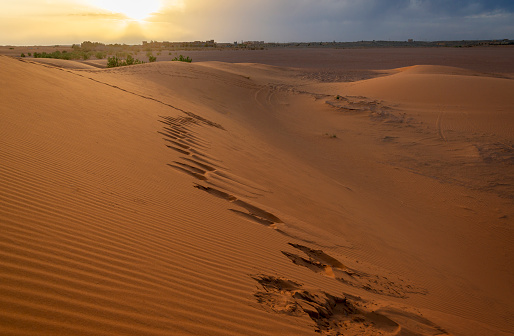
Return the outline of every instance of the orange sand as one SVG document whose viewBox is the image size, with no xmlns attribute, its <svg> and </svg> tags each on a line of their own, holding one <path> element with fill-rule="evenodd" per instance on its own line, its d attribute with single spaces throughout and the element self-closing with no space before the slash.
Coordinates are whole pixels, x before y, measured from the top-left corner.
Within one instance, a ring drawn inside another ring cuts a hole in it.
<svg viewBox="0 0 514 336">
<path fill-rule="evenodd" d="M 418 66 L 354 73 L 351 82 L 337 81 L 327 73 L 259 64 L 208 62 L 191 63 L 163 62 L 106 70 L 71 62 L 50 65 L 0 56 L 0 278 L 0 335 L 317 335 L 511 335 L 514 328 L 513 256 L 514 180 L 514 81 L 501 74 L 447 66 Z"/>
</svg>

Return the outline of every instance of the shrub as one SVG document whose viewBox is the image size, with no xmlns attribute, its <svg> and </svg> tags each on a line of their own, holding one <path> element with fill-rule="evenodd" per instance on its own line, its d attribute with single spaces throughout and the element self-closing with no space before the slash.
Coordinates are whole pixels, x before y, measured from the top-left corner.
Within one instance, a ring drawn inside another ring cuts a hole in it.
<svg viewBox="0 0 514 336">
<path fill-rule="evenodd" d="M 116 56 L 108 57 L 107 67 L 109 68 L 139 64 L 143 64 L 144 62 L 137 59 L 134 59 L 131 55 L 127 55 L 126 61 Z"/>
<path fill-rule="evenodd" d="M 148 55 L 149 61 L 150 62 L 156 62 L 156 57 L 152 55 Z"/>
<path fill-rule="evenodd" d="M 130 55 L 127 55 L 126 61 L 126 65 L 131 65 L 135 64 L 135 60 L 136 61 L 133 57 L 133 56 L 129 54 Z"/>
<path fill-rule="evenodd" d="M 74 59 L 78 59 L 83 58 L 85 54 L 86 56 L 86 53 L 74 51 L 75 52 L 68 52 L 64 51 L 61 53 L 60 51 L 56 51 L 51 53 L 41 52 L 43 53 L 34 52 L 33 57 L 36 58 L 45 58 L 62 59 L 69 60 Z M 87 56 L 85 57 L 88 57 L 83 59 L 85 59 L 90 58 Z"/>
<path fill-rule="evenodd" d="M 179 56 L 174 58 L 174 59 L 171 60 L 174 61 L 178 61 L 191 63 L 192 61 L 192 60 L 189 56 L 185 57 L 183 55 L 179 55 Z"/>
<path fill-rule="evenodd" d="M 21 53 L 21 57 L 26 57 L 24 53 Z"/>
<path fill-rule="evenodd" d="M 29 52 L 28 55 L 29 57 L 32 56 L 32 53 Z"/>
<path fill-rule="evenodd" d="M 97 59 L 103 59 L 105 58 L 105 54 L 102 52 L 97 52 L 95 56 Z"/>
<path fill-rule="evenodd" d="M 121 66 L 120 65 L 119 59 L 115 56 L 111 56 L 113 57 L 108 57 L 107 63 L 107 67 L 110 68 Z"/>
</svg>

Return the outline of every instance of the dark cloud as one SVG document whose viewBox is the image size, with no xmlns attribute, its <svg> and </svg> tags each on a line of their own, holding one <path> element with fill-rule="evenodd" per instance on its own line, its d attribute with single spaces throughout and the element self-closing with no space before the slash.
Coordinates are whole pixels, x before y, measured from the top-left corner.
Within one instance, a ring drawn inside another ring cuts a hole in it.
<svg viewBox="0 0 514 336">
<path fill-rule="evenodd" d="M 421 40 L 514 38 L 514 1 L 510 0 L 451 0 L 278 0 L 243 1 L 239 0 L 220 0 L 207 3 L 203 0 L 187 0 L 184 12 L 173 15 L 173 23 L 182 27 L 188 27 L 192 38 L 202 39 L 213 38 L 220 41 L 247 40 L 286 41 L 325 41 L 332 40 L 345 41 L 382 39 L 401 40 L 412 38 Z M 162 16 L 157 20 L 166 20 L 166 16 Z"/>
</svg>

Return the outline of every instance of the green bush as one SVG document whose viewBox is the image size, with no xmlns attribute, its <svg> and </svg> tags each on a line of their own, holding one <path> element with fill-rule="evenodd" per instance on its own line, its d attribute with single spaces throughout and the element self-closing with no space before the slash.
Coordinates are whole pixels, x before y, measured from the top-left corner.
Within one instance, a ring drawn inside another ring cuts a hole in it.
<svg viewBox="0 0 514 336">
<path fill-rule="evenodd" d="M 126 63 L 127 65 L 131 65 L 135 64 L 135 60 L 136 61 L 133 57 L 133 56 L 129 54 L 128 56 L 127 54 Z"/>
<path fill-rule="evenodd" d="M 154 56 L 152 51 L 148 51 L 146 54 L 149 60 L 149 62 L 156 62 L 156 57 Z"/>
<path fill-rule="evenodd" d="M 192 61 L 192 60 L 189 56 L 185 57 L 183 55 L 179 55 L 179 56 L 174 58 L 174 59 L 171 60 L 174 61 L 178 61 L 191 63 Z"/>
<path fill-rule="evenodd" d="M 86 60 L 90 58 L 90 54 L 87 53 L 82 51 L 76 51 L 70 52 L 62 51 L 64 52 L 57 51 L 55 51 L 51 53 L 41 52 L 43 53 L 34 52 L 33 55 L 34 58 L 45 58 L 62 59 L 66 60 L 77 59 L 82 59 Z"/>
<path fill-rule="evenodd" d="M 108 57 L 107 66 L 109 68 L 132 65 L 137 64 L 143 64 L 144 62 L 137 59 L 134 59 L 131 55 L 127 55 L 126 61 L 116 56 Z"/>
<path fill-rule="evenodd" d="M 26 57 L 24 53 L 21 53 L 21 57 Z"/>
<path fill-rule="evenodd" d="M 108 57 L 107 66 L 109 68 L 117 67 L 121 66 L 121 61 L 118 57 L 114 56 L 110 57 Z"/>
</svg>

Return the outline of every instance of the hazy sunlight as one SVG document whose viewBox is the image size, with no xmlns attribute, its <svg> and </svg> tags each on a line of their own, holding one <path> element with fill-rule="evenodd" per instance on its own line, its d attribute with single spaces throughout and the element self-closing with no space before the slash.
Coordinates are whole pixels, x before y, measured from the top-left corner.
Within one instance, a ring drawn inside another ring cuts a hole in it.
<svg viewBox="0 0 514 336">
<path fill-rule="evenodd" d="M 159 0 L 130 1 L 125 0 L 90 0 L 91 3 L 96 6 L 115 13 L 120 13 L 126 15 L 128 18 L 136 20 L 142 20 L 148 17 L 152 13 L 157 12 L 161 7 L 161 1 Z"/>
</svg>

